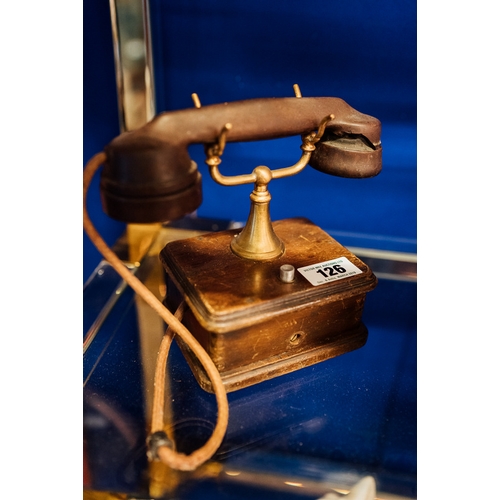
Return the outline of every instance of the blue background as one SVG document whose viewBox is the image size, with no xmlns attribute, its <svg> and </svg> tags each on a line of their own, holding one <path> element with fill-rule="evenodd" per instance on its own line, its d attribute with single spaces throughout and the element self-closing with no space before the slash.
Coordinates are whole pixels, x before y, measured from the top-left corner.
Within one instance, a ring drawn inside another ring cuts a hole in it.
<svg viewBox="0 0 500 500">
<path fill-rule="evenodd" d="M 343 244 L 401 251 L 416 252 L 416 1 L 363 1 L 344 2 L 259 1 L 245 2 L 222 0 L 169 2 L 162 0 L 150 0 L 157 112 L 192 107 L 191 93 L 198 93 L 203 104 L 260 97 L 293 96 L 292 84 L 299 83 L 303 96 L 339 96 L 359 111 L 375 116 L 382 121 L 383 171 L 378 177 L 370 179 L 344 179 L 328 176 L 309 168 L 297 176 L 273 182 L 269 187 L 272 195 L 271 212 L 272 220 L 303 215 L 333 234 Z M 95 0 L 84 0 L 84 51 L 83 140 L 84 164 L 119 132 L 109 3 Z M 277 141 L 227 145 L 221 169 L 225 174 L 248 172 L 261 163 L 276 169 L 294 163 L 300 154 L 300 138 L 290 138 Z M 199 216 L 245 221 L 248 214 L 249 186 L 227 188 L 218 185 L 207 175 L 202 146 L 193 146 L 191 152 L 203 176 L 203 203 L 197 212 Z M 122 232 L 125 225 L 108 218 L 101 210 L 97 178 L 89 191 L 89 212 L 96 226 L 111 245 Z M 84 235 L 83 277 L 85 281 L 100 259 L 99 254 Z"/>
<path fill-rule="evenodd" d="M 249 98 L 293 96 L 293 83 L 299 83 L 303 96 L 339 96 L 360 111 L 377 117 L 382 123 L 383 171 L 373 179 L 343 179 L 322 174 L 310 168 L 296 176 L 270 183 L 272 219 L 304 216 L 330 232 L 343 244 L 416 253 L 416 126 L 417 98 L 416 1 L 301 2 L 297 1 L 181 1 L 151 0 L 155 79 L 158 112 L 192 107 L 191 93 L 198 92 L 202 105 Z M 255 395 L 283 395 L 262 404 L 268 410 L 273 403 L 278 413 L 289 404 L 286 389 L 289 383 L 294 407 L 299 400 L 304 423 L 324 413 L 326 428 L 314 431 L 303 426 L 296 435 L 297 414 L 275 422 L 281 433 L 266 443 L 272 452 L 288 448 L 289 433 L 310 453 L 320 455 L 323 449 L 329 449 L 329 458 L 409 475 L 412 494 L 415 486 L 416 459 L 416 284 L 382 281 L 368 297 L 364 317 L 370 333 L 367 345 L 357 351 L 231 395 L 232 413 L 247 411 L 247 399 L 255 409 Z M 84 0 L 84 163 L 119 133 L 118 115 L 110 19 L 108 2 Z M 299 137 L 269 142 L 228 144 L 220 170 L 225 174 L 248 172 L 261 163 L 275 169 L 294 163 L 300 154 Z M 248 215 L 250 186 L 228 187 L 218 186 L 207 174 L 202 146 L 192 146 L 191 154 L 203 176 L 203 203 L 197 212 L 199 216 L 244 221 Z M 96 225 L 110 244 L 124 231 L 124 224 L 109 219 L 101 210 L 97 179 L 89 193 L 89 212 Z M 186 390 L 189 370 L 173 347 L 172 366 L 185 370 L 176 400 L 182 412 L 194 405 L 198 416 L 199 401 L 193 399 L 197 384 Z M 243 430 L 230 427 L 223 454 L 252 441 L 252 436 L 262 436 L 260 425 L 248 425 Z M 83 271 L 85 281 L 101 258 L 85 236 Z M 313 404 L 302 397 L 315 387 L 326 396 Z M 118 359 L 124 361 L 123 342 L 120 338 Z M 201 485 L 201 497 L 209 497 L 206 483 Z M 246 423 L 242 418 L 232 418 L 232 426 Z M 324 384 L 325 380 L 334 380 L 339 386 Z M 122 323 L 129 326 L 136 323 L 132 320 Z M 199 498 L 191 491 L 189 498 Z"/>
</svg>

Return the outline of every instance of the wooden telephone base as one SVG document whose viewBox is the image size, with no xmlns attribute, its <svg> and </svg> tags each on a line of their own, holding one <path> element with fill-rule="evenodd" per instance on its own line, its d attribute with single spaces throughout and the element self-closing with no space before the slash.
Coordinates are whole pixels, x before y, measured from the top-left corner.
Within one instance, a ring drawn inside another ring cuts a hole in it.
<svg viewBox="0 0 500 500">
<path fill-rule="evenodd" d="M 230 243 L 240 230 L 230 230 L 169 242 L 161 252 L 160 258 L 167 273 L 167 307 L 173 311 L 184 297 L 189 307 L 185 313 L 183 322 L 211 357 L 220 373 L 227 392 L 234 391 L 360 348 L 366 343 L 368 332 L 361 320 L 366 293 L 376 287 L 377 279 L 368 266 L 329 235 L 307 219 L 295 218 L 273 222 L 273 229 L 286 247 L 281 256 L 272 260 L 259 262 L 238 257 L 231 250 Z M 204 370 L 185 344 L 178 340 L 179 345 L 198 382 L 203 389 L 213 393 L 211 383 Z M 293 282 L 283 282 L 280 278 L 280 267 L 285 264 L 292 265 L 296 270 Z"/>
</svg>

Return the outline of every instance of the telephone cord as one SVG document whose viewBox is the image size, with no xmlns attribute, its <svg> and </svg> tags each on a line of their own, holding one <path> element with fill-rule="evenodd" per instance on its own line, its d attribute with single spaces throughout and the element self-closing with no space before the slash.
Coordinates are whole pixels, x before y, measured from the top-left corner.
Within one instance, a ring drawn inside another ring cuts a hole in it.
<svg viewBox="0 0 500 500">
<path fill-rule="evenodd" d="M 157 458 L 173 469 L 187 471 L 193 470 L 211 458 L 220 446 L 227 430 L 229 410 L 226 391 L 219 373 L 213 362 L 204 349 L 181 322 L 184 306 L 184 302 L 173 315 L 139 279 L 132 274 L 111 248 L 107 245 L 94 226 L 90 219 L 86 205 L 86 200 L 89 187 L 96 171 L 106 161 L 106 155 L 103 151 L 93 156 L 85 166 L 83 176 L 83 227 L 88 236 L 104 258 L 133 290 L 164 320 L 168 327 L 160 345 L 155 372 L 155 382 L 150 443 L 154 443 L 150 450 L 150 454 L 153 459 Z M 175 451 L 163 431 L 163 415 L 165 376 L 168 353 L 174 334 L 178 335 L 185 343 L 199 360 L 212 383 L 217 405 L 217 420 L 213 433 L 204 445 L 188 455 Z"/>
</svg>

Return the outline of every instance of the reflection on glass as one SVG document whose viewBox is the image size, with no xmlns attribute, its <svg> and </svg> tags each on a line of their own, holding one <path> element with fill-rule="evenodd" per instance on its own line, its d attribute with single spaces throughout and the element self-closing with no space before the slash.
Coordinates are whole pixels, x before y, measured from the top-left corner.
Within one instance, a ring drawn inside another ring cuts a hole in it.
<svg viewBox="0 0 500 500">
<path fill-rule="evenodd" d="M 149 22 L 148 2 L 140 0 L 110 0 L 113 38 L 115 57 L 115 65 L 120 117 L 120 126 L 122 131 L 136 129 L 153 118 L 155 112 L 153 74 Z"/>
</svg>

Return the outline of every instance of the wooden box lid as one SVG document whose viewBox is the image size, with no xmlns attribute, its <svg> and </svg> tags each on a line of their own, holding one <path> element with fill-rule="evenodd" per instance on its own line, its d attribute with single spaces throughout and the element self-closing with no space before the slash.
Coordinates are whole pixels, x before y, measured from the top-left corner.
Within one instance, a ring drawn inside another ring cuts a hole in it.
<svg viewBox="0 0 500 500">
<path fill-rule="evenodd" d="M 230 241 L 240 230 L 230 230 L 169 242 L 160 253 L 160 259 L 168 274 L 185 297 L 187 302 L 200 324 L 209 331 L 223 333 L 268 319 L 275 315 L 280 315 L 298 307 L 306 307 L 318 301 L 330 302 L 342 300 L 357 295 L 362 295 L 376 287 L 377 279 L 368 266 L 324 231 L 305 218 L 283 219 L 272 224 L 275 232 L 285 245 L 285 251 L 282 256 L 270 261 L 258 262 L 238 257 L 230 249 Z M 342 257 L 346 258 L 357 269 L 356 273 L 341 278 L 335 277 L 320 284 L 313 284 L 298 270 L 304 268 L 310 270 L 306 274 L 311 275 L 311 268 Z M 295 267 L 295 279 L 291 284 L 280 281 L 280 267 L 284 264 L 290 264 Z"/>
</svg>

